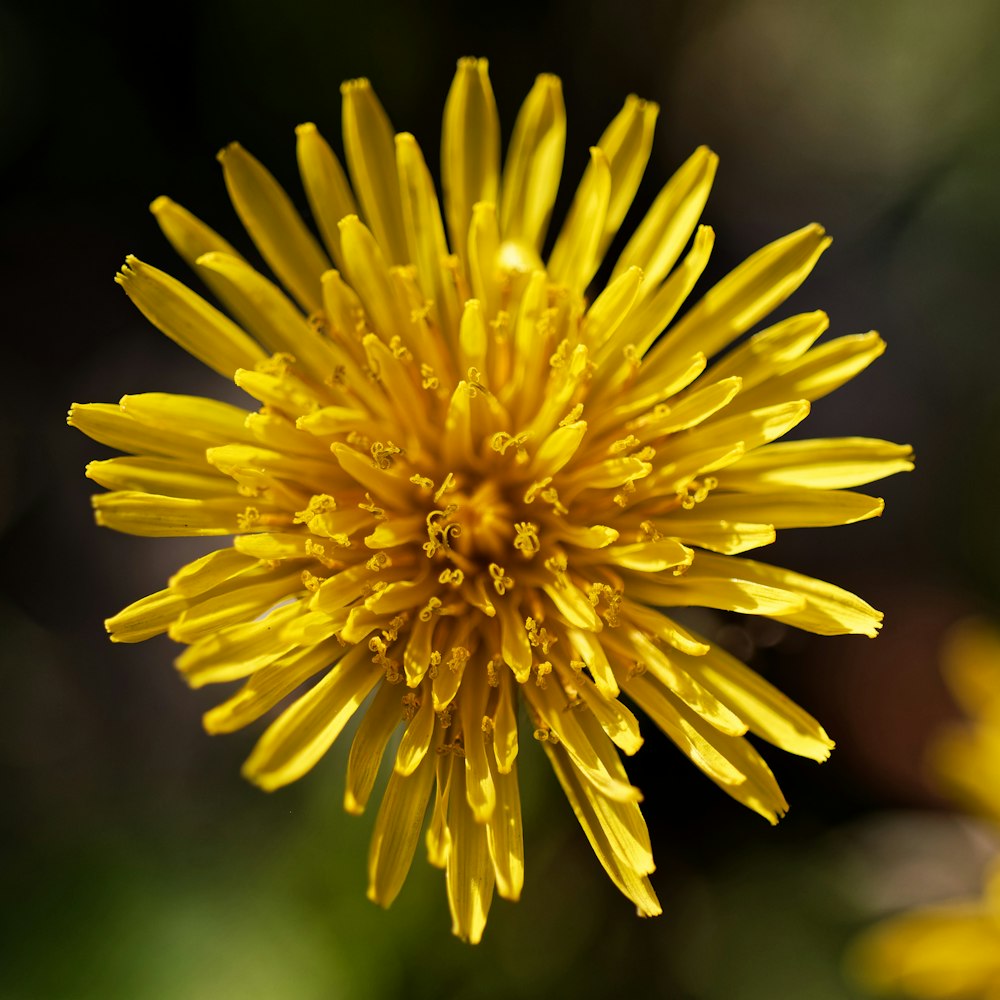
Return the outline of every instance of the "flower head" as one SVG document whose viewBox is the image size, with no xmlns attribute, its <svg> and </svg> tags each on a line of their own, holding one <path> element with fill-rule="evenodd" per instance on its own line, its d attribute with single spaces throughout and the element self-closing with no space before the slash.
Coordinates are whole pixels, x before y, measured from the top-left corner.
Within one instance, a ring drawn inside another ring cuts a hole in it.
<svg viewBox="0 0 1000 1000">
<path fill-rule="evenodd" d="M 631 96 L 593 148 L 567 217 L 546 256 L 546 232 L 562 169 L 566 119 L 558 78 L 541 75 L 520 109 L 502 171 L 498 119 L 485 60 L 462 60 L 445 105 L 442 151 L 444 213 L 415 137 L 395 132 L 366 80 L 342 87 L 346 172 L 313 124 L 297 129 L 300 171 L 322 247 L 266 168 L 236 144 L 219 155 L 235 211 L 280 284 L 259 273 L 222 237 L 165 197 L 151 206 L 166 236 L 230 314 L 150 265 L 130 257 L 117 280 L 152 323 L 248 394 L 250 409 L 202 398 L 149 394 L 72 407 L 70 423 L 128 456 L 90 464 L 87 475 L 112 491 L 94 497 L 98 523 L 136 535 L 234 535 L 232 543 L 180 569 L 165 588 L 107 621 L 113 641 L 135 642 L 163 632 L 187 646 L 176 664 L 191 686 L 243 680 L 243 687 L 204 717 L 210 733 L 238 730 L 282 705 L 245 764 L 246 777 L 271 791 L 311 770 L 369 696 L 351 747 L 344 804 L 351 813 L 365 809 L 387 746 L 393 763 L 376 821 L 369 859 L 370 897 L 387 906 L 401 889 L 431 800 L 426 842 L 431 862 L 445 868 L 455 934 L 478 941 L 494 893 L 516 900 L 524 877 L 517 762 L 527 732 L 543 747 L 600 862 L 641 915 L 658 914 L 649 836 L 618 751 L 633 755 L 643 741 L 628 702 L 639 706 L 717 785 L 773 822 L 787 807 L 773 775 L 744 735 L 749 731 L 793 753 L 824 760 L 832 744 L 818 723 L 756 674 L 670 617 L 669 608 L 698 605 L 767 616 L 814 632 L 876 634 L 882 615 L 835 586 L 738 555 L 773 541 L 778 528 L 842 524 L 876 516 L 883 504 L 849 489 L 912 466 L 909 448 L 861 438 L 774 443 L 806 417 L 811 402 L 844 383 L 883 351 L 875 332 L 812 345 L 828 326 L 823 312 L 795 315 L 731 346 L 799 286 L 830 241 L 811 225 L 760 250 L 675 320 L 708 260 L 713 231 L 697 224 L 715 173 L 716 155 L 702 147 L 669 180 L 615 262 L 607 286 L 591 300 L 589 287 L 632 201 L 649 157 L 657 106 Z"/>
<path fill-rule="evenodd" d="M 980 897 L 913 909 L 876 923 L 855 943 L 851 957 L 858 978 L 874 990 L 928 1000 L 994 1000 L 1000 993 L 1000 856 L 992 857 Z M 959 804 L 996 825 L 1000 824 L 1000 632 L 984 622 L 972 619 L 959 624 L 951 633 L 943 651 L 943 673 L 949 688 L 969 718 L 961 723 L 950 723 L 937 734 L 930 747 L 930 766 Z"/>
</svg>

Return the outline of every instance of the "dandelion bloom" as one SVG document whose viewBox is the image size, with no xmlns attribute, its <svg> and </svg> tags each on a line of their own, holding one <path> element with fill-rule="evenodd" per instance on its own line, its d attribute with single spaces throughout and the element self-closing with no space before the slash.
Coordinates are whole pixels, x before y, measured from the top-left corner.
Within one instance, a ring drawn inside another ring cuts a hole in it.
<svg viewBox="0 0 1000 1000">
<path fill-rule="evenodd" d="M 980 898 L 915 909 L 884 920 L 865 933 L 854 946 L 852 959 L 857 977 L 874 990 L 929 1000 L 996 1000 L 1000 995 L 1000 855 L 992 860 Z M 1000 833 L 1000 633 L 984 622 L 971 620 L 962 623 L 951 633 L 943 652 L 943 674 L 950 690 L 969 717 L 967 722 L 947 724 L 932 742 L 929 757 L 931 769 L 959 804 L 992 822 Z"/>
<path fill-rule="evenodd" d="M 875 332 L 812 346 L 828 325 L 821 311 L 790 317 L 723 353 L 798 287 L 830 241 L 811 225 L 758 251 L 675 320 L 708 260 L 714 233 L 697 224 L 715 173 L 716 155 L 702 147 L 669 179 L 592 301 L 586 293 L 632 201 L 649 157 L 657 106 L 630 96 L 592 150 L 568 215 L 544 260 L 543 248 L 564 159 L 565 115 L 559 79 L 540 75 L 519 112 L 502 172 L 498 118 L 485 60 L 462 60 L 445 104 L 442 146 L 444 213 L 415 137 L 395 133 L 367 80 L 342 86 L 346 170 L 312 123 L 298 127 L 298 164 L 322 245 L 263 166 L 235 143 L 219 155 L 236 213 L 280 284 L 259 273 L 222 237 L 165 197 L 151 206 L 166 236 L 229 314 L 149 264 L 130 258 L 116 280 L 153 324 L 248 395 L 252 410 L 209 399 L 152 393 L 72 408 L 69 421 L 96 440 L 129 454 L 88 465 L 88 476 L 111 491 L 94 497 L 98 523 L 135 535 L 234 535 L 232 543 L 180 569 L 166 587 L 107 621 L 112 640 L 133 643 L 164 632 L 187 647 L 176 664 L 191 686 L 243 680 L 243 687 L 204 717 L 209 733 L 238 730 L 283 704 L 244 765 L 245 776 L 271 791 L 311 770 L 369 696 L 350 748 L 344 805 L 355 814 L 366 808 L 387 745 L 393 762 L 369 849 L 369 897 L 387 906 L 401 889 L 432 799 L 426 842 L 431 862 L 445 869 L 454 933 L 476 942 L 482 933 L 493 893 L 516 900 L 523 884 L 523 854 L 517 771 L 520 712 L 547 756 L 602 866 L 643 916 L 659 913 L 648 832 L 617 750 L 633 755 L 643 741 L 628 702 L 638 705 L 712 781 L 773 822 L 787 807 L 773 775 L 744 735 L 749 731 L 793 753 L 823 761 L 832 744 L 818 723 L 745 666 L 674 621 L 663 609 L 696 605 L 767 616 L 814 632 L 876 634 L 882 615 L 838 587 L 737 555 L 773 541 L 777 528 L 845 524 L 880 514 L 883 502 L 849 489 L 912 466 L 909 448 L 862 437 L 773 443 L 803 420 L 811 404 L 880 356 L 884 345 Z"/>
<path fill-rule="evenodd" d="M 1000 866 L 995 866 L 982 899 L 921 909 L 887 920 L 870 931 L 857 947 L 852 959 L 858 975 L 872 990 L 927 1000 L 995 1000 L 1000 994 Z"/>
</svg>

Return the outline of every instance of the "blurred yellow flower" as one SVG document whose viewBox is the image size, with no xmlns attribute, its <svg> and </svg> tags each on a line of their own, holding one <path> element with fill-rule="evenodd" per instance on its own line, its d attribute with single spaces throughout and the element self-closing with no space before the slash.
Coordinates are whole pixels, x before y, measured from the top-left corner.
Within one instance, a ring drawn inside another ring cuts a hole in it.
<svg viewBox="0 0 1000 1000">
<path fill-rule="evenodd" d="M 969 716 L 970 722 L 950 724 L 941 731 L 930 747 L 930 762 L 932 769 L 958 803 L 971 812 L 981 815 L 1000 825 L 1000 635 L 994 628 L 979 620 L 963 622 L 953 631 L 944 650 L 943 670 L 945 679 L 956 700 Z"/>
<path fill-rule="evenodd" d="M 659 914 L 648 831 L 617 751 L 634 754 L 643 740 L 622 694 L 645 711 L 699 768 L 727 792 L 774 823 L 787 807 L 772 773 L 745 736 L 748 731 L 792 753 L 823 761 L 833 745 L 817 722 L 741 663 L 656 609 L 696 605 L 762 615 L 821 634 L 877 634 L 882 616 L 861 599 L 830 584 L 738 555 L 774 541 L 776 529 L 846 524 L 879 515 L 884 504 L 851 488 L 912 467 L 910 448 L 861 437 L 774 443 L 806 417 L 812 401 L 840 386 L 884 351 L 875 332 L 814 344 L 829 324 L 823 312 L 794 315 L 732 346 L 799 286 L 830 241 L 812 224 L 756 252 L 674 321 L 710 257 L 714 233 L 698 222 L 716 170 L 716 155 L 700 147 L 665 185 L 591 302 L 587 290 L 635 195 L 650 153 L 657 106 L 631 96 L 593 148 L 565 222 L 545 256 L 545 236 L 562 169 L 566 123 L 560 81 L 540 75 L 519 112 L 501 172 L 499 123 L 485 60 L 462 60 L 445 105 L 442 148 L 444 213 L 415 137 L 395 133 L 367 80 L 342 86 L 346 170 L 312 123 L 298 127 L 298 165 L 323 247 L 265 167 L 235 143 L 219 154 L 230 197 L 251 239 L 284 288 L 255 270 L 229 243 L 174 202 L 161 197 L 151 207 L 166 236 L 227 310 L 228 316 L 173 278 L 131 256 L 116 280 L 152 323 L 255 400 L 253 412 L 211 399 L 149 393 L 108 404 L 73 405 L 69 423 L 127 456 L 91 463 L 87 475 L 112 491 L 93 498 L 98 523 L 140 536 L 236 535 L 232 543 L 182 568 L 164 588 L 107 621 L 113 641 L 136 642 L 164 632 L 188 646 L 176 663 L 191 686 L 245 680 L 243 687 L 204 717 L 209 733 L 238 730 L 284 703 L 245 764 L 246 777 L 271 791 L 310 771 L 370 696 L 351 745 L 344 805 L 352 813 L 364 810 L 388 745 L 392 766 L 375 825 L 369 860 L 369 897 L 388 906 L 402 887 L 432 798 L 426 842 L 431 862 L 444 868 L 455 934 L 478 941 L 494 894 L 517 900 L 524 875 L 517 771 L 519 710 L 547 755 L 602 866 L 642 915 Z"/>
<path fill-rule="evenodd" d="M 996 1000 L 1000 995 L 1000 867 L 995 867 L 982 900 L 924 908 L 884 921 L 866 934 L 856 947 L 853 959 L 859 977 L 873 990 L 929 1000 Z"/>
<path fill-rule="evenodd" d="M 874 990 L 933 1000 L 977 998 L 996 1000 L 1000 997 L 1000 858 L 996 859 L 982 899 L 918 909 L 883 921 L 865 934 L 856 945 L 852 958 L 858 977 Z M 929 765 L 961 806 L 1000 825 L 1000 636 L 995 628 L 980 620 L 967 620 L 953 629 L 943 649 L 943 674 L 951 692 L 970 718 L 968 722 L 947 725 L 930 745 Z"/>
</svg>

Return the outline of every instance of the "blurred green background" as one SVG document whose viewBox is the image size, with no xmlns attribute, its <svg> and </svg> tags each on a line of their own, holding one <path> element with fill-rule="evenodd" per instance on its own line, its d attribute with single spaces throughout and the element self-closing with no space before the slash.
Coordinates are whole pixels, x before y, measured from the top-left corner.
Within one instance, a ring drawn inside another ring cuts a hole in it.
<svg viewBox="0 0 1000 1000">
<path fill-rule="evenodd" d="M 938 677 L 939 640 L 956 618 L 1000 609 L 1000 407 L 996 295 L 1000 244 L 1000 7 L 992 0 L 773 0 L 507 3 L 206 0 L 198 4 L 0 3 L 0 258 L 9 371 L 0 400 L 0 614 L 3 691 L 0 829 L 0 998 L 66 998 L 379 998 L 644 995 L 711 1000 L 863 998 L 841 971 L 842 948 L 860 926 L 893 905 L 974 891 L 989 845 L 977 827 L 951 817 L 922 774 L 922 750 L 938 722 L 955 713 Z M 237 773 L 257 731 L 211 740 L 199 720 L 218 694 L 188 691 L 172 671 L 170 641 L 111 647 L 101 620 L 158 586 L 198 546 L 117 536 L 93 527 L 83 466 L 102 449 L 64 426 L 67 405 L 152 390 L 218 393 L 217 381 L 147 324 L 111 281 L 127 252 L 181 275 L 182 269 L 144 207 L 160 193 L 172 196 L 244 248 L 213 153 L 238 138 L 303 202 L 296 180 L 293 126 L 312 119 L 333 139 L 339 134 L 339 81 L 370 76 L 397 129 L 415 132 L 436 172 L 441 110 L 457 56 L 487 55 L 506 139 L 521 99 L 540 70 L 563 77 L 569 122 L 563 209 L 594 143 L 629 91 L 661 103 L 661 124 L 639 199 L 644 204 L 698 143 L 721 154 L 721 170 L 704 218 L 718 231 L 711 281 L 769 240 L 816 219 L 836 237 L 816 273 L 781 312 L 826 308 L 835 334 L 880 329 L 890 350 L 870 371 L 816 406 L 804 433 L 870 435 L 914 444 L 919 471 L 871 487 L 888 501 L 881 521 L 784 537 L 764 558 L 853 588 L 888 614 L 880 639 L 821 639 L 717 616 L 701 623 L 820 718 L 840 746 L 823 768 L 773 751 L 767 755 L 793 808 L 776 830 L 725 797 L 652 730 L 629 772 L 645 792 L 664 916 L 641 922 L 605 879 L 540 753 L 522 758 L 528 873 L 521 903 L 495 902 L 484 944 L 472 949 L 450 937 L 442 876 L 419 853 L 401 899 L 385 914 L 363 898 L 370 816 L 355 820 L 340 811 L 346 738 L 307 779 L 271 797 L 249 787 Z"/>
</svg>

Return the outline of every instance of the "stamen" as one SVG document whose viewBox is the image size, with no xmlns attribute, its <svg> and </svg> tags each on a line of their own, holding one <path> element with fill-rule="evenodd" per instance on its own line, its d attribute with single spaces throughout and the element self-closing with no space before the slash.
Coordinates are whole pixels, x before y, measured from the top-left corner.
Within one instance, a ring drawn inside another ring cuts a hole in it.
<svg viewBox="0 0 1000 1000">
<path fill-rule="evenodd" d="M 357 504 L 360 509 L 371 512 L 376 519 L 380 520 L 386 518 L 384 509 L 375 505 L 370 493 L 366 492 L 364 494 L 366 502 Z"/>
<path fill-rule="evenodd" d="M 615 441 L 608 449 L 610 454 L 616 455 L 641 445 L 641 441 L 633 434 L 629 434 L 628 436 L 622 439 Z"/>
<path fill-rule="evenodd" d="M 514 548 L 520 551 L 525 558 L 531 558 L 540 550 L 540 542 L 538 536 L 538 525 L 531 522 L 520 522 L 515 524 L 516 537 L 513 542 Z"/>
<path fill-rule="evenodd" d="M 402 454 L 402 450 L 390 440 L 385 443 L 376 441 L 372 444 L 370 449 L 372 457 L 373 467 L 383 470 L 387 469 L 393 464 L 394 456 Z"/>
<path fill-rule="evenodd" d="M 566 573 L 568 566 L 567 557 L 562 553 L 558 553 L 546 559 L 544 564 L 546 569 L 555 576 L 557 583 L 560 587 L 566 587 L 568 580 Z"/>
<path fill-rule="evenodd" d="M 506 570 L 496 563 L 490 563 L 489 570 L 495 591 L 500 596 L 504 596 L 507 590 L 514 586 L 514 581 L 511 577 L 506 575 Z"/>
<path fill-rule="evenodd" d="M 581 403 L 577 403 L 569 413 L 559 422 L 559 426 L 566 427 L 578 421 L 584 411 L 584 405 Z"/>
<path fill-rule="evenodd" d="M 433 498 L 435 503 L 439 503 L 442 497 L 447 493 L 452 491 L 456 487 L 457 482 L 453 474 L 450 471 L 446 476 L 442 484 L 435 493 Z"/>
<path fill-rule="evenodd" d="M 404 721 L 409 722 L 413 719 L 420 705 L 420 700 L 414 692 L 410 691 L 402 697 L 403 713 Z"/>
<path fill-rule="evenodd" d="M 703 480 L 694 479 L 677 494 L 682 507 L 687 510 L 691 510 L 699 503 L 703 502 L 718 485 L 718 478 L 707 475 Z"/>
<path fill-rule="evenodd" d="M 311 519 L 320 515 L 337 511 L 337 503 L 334 497 L 326 494 L 312 495 L 307 508 L 294 514 L 293 523 L 298 524 L 307 524 Z"/>
<path fill-rule="evenodd" d="M 654 542 L 660 540 L 663 536 L 661 532 L 656 528 L 652 521 L 646 520 L 640 523 L 640 534 L 639 541 L 643 541 Z"/>
<path fill-rule="evenodd" d="M 244 532 L 250 531 L 261 522 L 261 516 L 259 510 L 249 505 L 242 513 L 237 516 L 237 524 L 239 531 Z"/>
<path fill-rule="evenodd" d="M 367 450 L 373 445 L 370 437 L 362 432 L 355 430 L 350 430 L 346 436 L 346 442 L 360 450 Z"/>
<path fill-rule="evenodd" d="M 426 622 L 430 621 L 433 616 L 438 613 L 442 605 L 442 601 L 436 597 L 431 597 L 419 613 L 418 616 L 421 621 Z M 430 660 L 433 666 L 433 653 Z"/>
<path fill-rule="evenodd" d="M 500 684 L 500 674 L 498 668 L 503 662 L 500 656 L 494 655 L 487 661 L 486 666 L 488 685 L 493 688 L 498 688 Z"/>
<path fill-rule="evenodd" d="M 498 431 L 491 436 L 490 447 L 501 455 L 505 455 L 508 449 L 513 446 L 516 450 L 515 454 L 516 460 L 519 464 L 524 464 L 530 458 L 524 446 L 529 439 L 529 435 L 525 432 L 512 435 L 504 431 Z"/>
<path fill-rule="evenodd" d="M 548 727 L 540 726 L 533 731 L 533 737 L 536 741 L 543 742 L 548 742 L 556 746 L 560 741 L 555 732 Z"/>
<path fill-rule="evenodd" d="M 558 637 L 551 636 L 543 626 L 540 630 L 534 618 L 529 617 L 525 619 L 525 628 L 528 635 L 528 641 L 534 647 L 541 647 L 543 655 L 547 655 L 551 647 L 558 641 Z"/>
<path fill-rule="evenodd" d="M 420 372 L 422 379 L 422 386 L 424 389 L 435 390 L 439 388 L 440 382 L 432 366 L 423 362 L 420 367 Z"/>
<path fill-rule="evenodd" d="M 613 502 L 620 507 L 624 509 L 630 501 L 631 497 L 635 494 L 636 490 L 633 480 L 629 479 L 624 483 L 620 492 L 614 495 Z"/>
<path fill-rule="evenodd" d="M 545 477 L 544 479 L 533 482 L 529 488 L 525 492 L 523 496 L 523 502 L 526 504 L 532 504 L 536 498 L 543 489 L 552 481 L 552 477 Z"/>
<path fill-rule="evenodd" d="M 389 348 L 393 355 L 397 360 L 406 361 L 412 360 L 412 354 L 407 347 L 403 344 L 402 340 L 398 335 L 394 335 L 389 342 Z"/>
</svg>

